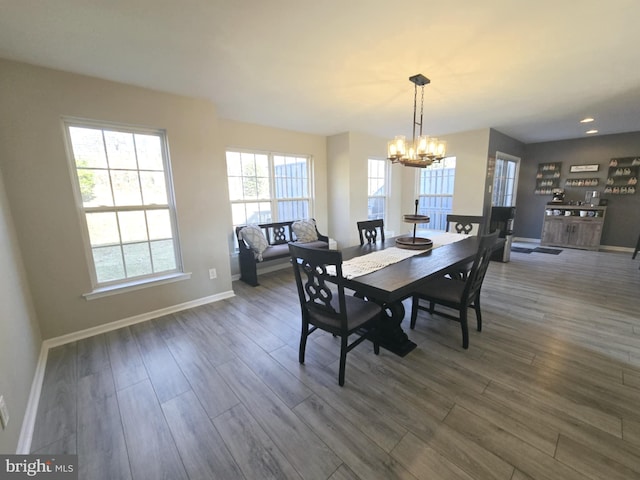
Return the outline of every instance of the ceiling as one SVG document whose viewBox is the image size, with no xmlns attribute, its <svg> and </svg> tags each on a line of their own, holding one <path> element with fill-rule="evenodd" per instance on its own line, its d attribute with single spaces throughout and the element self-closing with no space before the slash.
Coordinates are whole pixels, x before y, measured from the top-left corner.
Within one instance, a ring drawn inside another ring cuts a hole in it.
<svg viewBox="0 0 640 480">
<path fill-rule="evenodd" d="M 447 0 L 207 0 L 0 0 L 0 57 L 211 100 L 220 117 L 323 135 L 354 131 L 387 137 L 410 133 L 413 108 L 413 85 L 407 77 L 421 72 L 432 80 L 425 88 L 424 132 L 436 135 L 490 127 L 526 143 L 584 137 L 587 128 L 597 128 L 600 135 L 640 130 L 640 3 L 636 0 L 535 0 Z M 587 127 L 578 121 L 589 115 L 597 120 Z"/>
</svg>

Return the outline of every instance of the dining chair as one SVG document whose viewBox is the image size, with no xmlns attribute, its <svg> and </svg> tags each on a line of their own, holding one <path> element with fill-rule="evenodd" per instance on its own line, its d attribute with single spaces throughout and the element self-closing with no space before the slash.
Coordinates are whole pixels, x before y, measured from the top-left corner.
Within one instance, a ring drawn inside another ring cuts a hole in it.
<svg viewBox="0 0 640 480">
<path fill-rule="evenodd" d="M 474 230 L 474 226 L 478 225 L 475 233 L 479 235 L 483 233 L 484 221 L 484 216 L 447 214 L 445 231 L 449 233 L 452 225 L 456 233 L 469 234 Z"/>
<path fill-rule="evenodd" d="M 465 281 L 454 277 L 442 276 L 426 282 L 412 293 L 412 308 L 410 326 L 411 330 L 415 328 L 418 310 L 428 311 L 431 315 L 437 314 L 460 322 L 462 331 L 462 347 L 467 350 L 469 343 L 469 339 L 467 315 L 469 308 L 473 308 L 476 314 L 477 330 L 482 331 L 482 321 L 480 303 L 480 293 L 483 281 L 489 264 L 493 246 L 498 238 L 498 231 L 480 237 L 480 244 L 470 272 Z M 457 316 L 446 312 L 434 310 L 437 304 L 459 311 Z M 425 307 L 420 304 L 421 300 L 429 301 L 429 306 Z"/>
<path fill-rule="evenodd" d="M 347 353 L 368 338 L 372 340 L 375 354 L 379 354 L 379 344 L 378 333 L 383 308 L 376 304 L 355 296 L 345 295 L 344 279 L 342 275 L 342 255 L 340 251 L 314 248 L 301 245 L 289 244 L 289 248 L 301 307 L 302 329 L 299 350 L 299 363 L 304 364 L 307 339 L 309 335 L 318 329 L 331 333 L 335 337 L 340 337 L 340 358 L 338 382 L 340 386 L 344 385 Z M 349 344 L 348 339 L 353 333 L 359 337 Z"/>
<path fill-rule="evenodd" d="M 384 229 L 384 222 L 381 218 L 376 220 L 372 220 L 362 221 L 357 222 L 357 226 L 359 233 L 360 245 L 364 245 L 365 239 L 367 243 L 375 243 L 377 240 L 379 234 L 381 242 L 385 242 Z"/>
<path fill-rule="evenodd" d="M 446 224 L 445 231 L 449 233 L 452 226 L 455 233 L 470 235 L 474 230 L 479 236 L 482 232 L 484 224 L 484 216 L 464 215 L 448 214 L 446 218 Z M 457 269 L 448 272 L 451 277 L 456 276 L 463 280 L 465 280 L 471 269 L 472 264 L 468 264 Z M 477 225 L 477 229 L 473 228 Z"/>
</svg>

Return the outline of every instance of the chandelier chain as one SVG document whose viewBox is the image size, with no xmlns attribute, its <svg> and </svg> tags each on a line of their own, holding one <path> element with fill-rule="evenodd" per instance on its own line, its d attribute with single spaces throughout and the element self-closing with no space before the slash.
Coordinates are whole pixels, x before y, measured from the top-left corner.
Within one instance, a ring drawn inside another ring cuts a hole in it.
<svg viewBox="0 0 640 480">
<path fill-rule="evenodd" d="M 424 85 L 422 85 L 421 88 L 421 101 L 420 120 L 420 136 L 422 136 L 422 131 L 423 131 L 422 127 L 423 119 L 424 99 Z"/>
</svg>

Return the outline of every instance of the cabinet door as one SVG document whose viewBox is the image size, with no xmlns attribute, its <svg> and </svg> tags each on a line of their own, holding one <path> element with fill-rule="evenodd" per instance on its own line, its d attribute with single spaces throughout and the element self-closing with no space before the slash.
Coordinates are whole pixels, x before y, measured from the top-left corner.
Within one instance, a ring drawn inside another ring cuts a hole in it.
<svg viewBox="0 0 640 480">
<path fill-rule="evenodd" d="M 599 246 L 602 229 L 602 221 L 581 220 L 577 220 L 572 223 L 570 238 L 570 243 L 580 248 L 596 248 Z"/>
<path fill-rule="evenodd" d="M 569 237 L 570 229 L 567 222 L 564 217 L 551 217 L 553 218 L 546 217 L 544 222 L 541 243 L 553 245 L 563 245 L 567 244 Z"/>
</svg>

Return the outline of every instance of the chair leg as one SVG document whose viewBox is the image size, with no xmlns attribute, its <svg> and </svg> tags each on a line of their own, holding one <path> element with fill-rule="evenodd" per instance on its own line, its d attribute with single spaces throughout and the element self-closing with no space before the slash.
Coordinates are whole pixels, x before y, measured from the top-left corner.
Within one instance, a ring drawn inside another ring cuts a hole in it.
<svg viewBox="0 0 640 480">
<path fill-rule="evenodd" d="M 374 329 L 375 329 L 373 333 L 374 333 L 373 341 L 374 347 L 374 353 L 375 355 L 379 355 L 380 347 L 379 340 L 380 336 L 381 324 L 381 319 L 380 317 L 376 323 L 375 321 Z"/>
<path fill-rule="evenodd" d="M 460 320 L 462 332 L 463 342 L 463 348 L 468 350 L 469 342 L 469 337 L 467 317 L 467 306 L 463 305 L 460 311 Z"/>
<path fill-rule="evenodd" d="M 480 304 L 480 298 L 478 294 L 478 296 L 474 302 L 474 308 L 476 313 L 477 325 L 477 331 L 481 332 L 482 328 L 482 320 Z"/>
<path fill-rule="evenodd" d="M 342 386 L 344 385 L 345 377 L 346 360 L 347 350 L 347 343 L 348 337 L 344 335 L 341 338 L 340 364 L 339 369 L 339 385 Z"/>
<path fill-rule="evenodd" d="M 410 329 L 414 329 L 415 327 L 417 316 L 418 311 L 419 299 L 415 294 L 412 299 L 411 319 L 410 322 Z"/>
<path fill-rule="evenodd" d="M 305 358 L 305 354 L 307 338 L 309 333 L 309 323 L 303 320 L 299 351 L 299 363 L 304 364 Z"/>
</svg>

